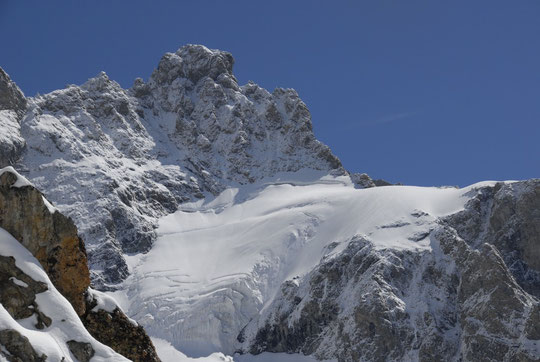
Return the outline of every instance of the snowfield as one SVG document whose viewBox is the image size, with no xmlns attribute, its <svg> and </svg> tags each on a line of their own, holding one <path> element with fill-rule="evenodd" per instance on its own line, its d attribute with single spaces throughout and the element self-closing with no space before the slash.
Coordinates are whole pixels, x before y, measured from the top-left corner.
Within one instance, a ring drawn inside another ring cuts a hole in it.
<svg viewBox="0 0 540 362">
<path fill-rule="evenodd" d="M 337 177 L 314 171 L 301 172 L 282 174 L 249 186 L 231 187 L 217 197 L 183 205 L 180 210 L 159 220 L 158 240 L 147 254 L 127 257 L 131 275 L 122 285 L 121 290 L 112 293 L 129 315 L 141 323 L 150 335 L 169 342 L 177 349 L 192 357 L 206 356 L 216 351 L 233 355 L 237 335 L 244 326 L 268 306 L 284 281 L 298 279 L 310 271 L 323 260 L 341 252 L 354 236 L 361 236 L 373 242 L 378 249 L 430 249 L 428 234 L 436 225 L 438 218 L 462 210 L 473 188 L 492 184 L 489 182 L 470 186 L 464 189 L 397 186 L 357 189 L 346 175 Z"/>
</svg>

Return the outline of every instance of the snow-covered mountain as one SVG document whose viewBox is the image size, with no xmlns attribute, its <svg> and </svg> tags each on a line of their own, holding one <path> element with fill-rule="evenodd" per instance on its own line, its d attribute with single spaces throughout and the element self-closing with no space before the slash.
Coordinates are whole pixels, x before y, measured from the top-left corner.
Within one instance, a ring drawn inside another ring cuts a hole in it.
<svg viewBox="0 0 540 362">
<path fill-rule="evenodd" d="M 341 164 L 325 145 L 316 140 L 312 132 L 309 112 L 294 90 L 276 89 L 272 94 L 252 83 L 239 87 L 232 73 L 233 59 L 229 53 L 210 50 L 202 46 L 186 46 L 173 53 L 166 53 L 146 84 L 139 78 L 131 89 L 125 90 L 102 73 L 81 86 L 69 86 L 65 89 L 29 99 L 24 117 L 18 122 L 16 116 L 22 113 L 22 101 L 6 101 L 1 122 L 6 129 L 2 143 L 6 160 L 18 160 L 16 167 L 52 200 L 58 208 L 73 218 L 87 245 L 94 283 L 102 288 L 123 280 L 128 273 L 123 254 L 150 250 L 158 218 L 175 211 L 180 203 L 220 192 L 231 184 L 246 184 L 281 171 L 295 171 L 306 168 L 328 171 L 341 168 Z M 14 84 L 4 75 L 5 88 L 15 89 Z M 11 100 L 23 96 L 15 90 Z"/>
<path fill-rule="evenodd" d="M 527 361 L 540 360 L 540 180 L 513 182 L 485 182 L 462 189 L 401 186 L 378 187 L 367 175 L 350 175 L 330 150 L 313 136 L 309 111 L 294 90 L 277 89 L 270 93 L 253 83 L 239 86 L 232 72 L 233 57 L 226 52 L 190 45 L 164 55 L 147 82 L 137 78 L 132 88 L 126 90 L 102 73 L 84 84 L 27 99 L 5 73 L 0 70 L 0 166 L 15 165 L 58 209 L 73 219 L 87 246 L 93 286 L 106 291 L 163 346 L 195 357 L 217 352 L 258 354 L 262 352 L 304 353 L 318 358 L 345 361 L 414 360 Z"/>
</svg>

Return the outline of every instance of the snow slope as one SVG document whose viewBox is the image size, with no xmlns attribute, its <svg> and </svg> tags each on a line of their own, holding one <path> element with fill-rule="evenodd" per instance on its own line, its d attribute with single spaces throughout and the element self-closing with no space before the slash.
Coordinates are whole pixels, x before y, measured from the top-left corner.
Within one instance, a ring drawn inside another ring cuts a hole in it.
<svg viewBox="0 0 540 362">
<path fill-rule="evenodd" d="M 223 353 L 217 352 L 205 357 L 189 357 L 176 349 L 167 341 L 159 338 L 153 338 L 153 342 L 157 349 L 162 362 L 273 362 L 277 361 L 284 362 L 316 362 L 318 360 L 311 356 L 307 356 L 300 354 L 274 353 L 264 353 L 257 355 L 245 354 L 247 355 L 236 355 L 233 357 L 224 355 Z M 335 361 L 328 360 L 325 362 L 333 362 Z M 326 361 L 318 361 L 322 362 Z"/>
<path fill-rule="evenodd" d="M 239 331 L 273 300 L 275 294 L 282 283 L 305 275 L 323 260 L 344 250 L 353 237 L 361 236 L 373 242 L 378 249 L 430 250 L 428 235 L 440 217 L 452 214 L 462 209 L 469 198 L 469 191 L 482 185 L 478 184 L 464 189 L 394 186 L 365 189 L 355 189 L 348 176 L 335 177 L 312 171 L 301 172 L 282 174 L 247 187 L 227 189 L 215 198 L 183 205 L 182 209 L 160 220 L 157 241 L 148 254 L 128 258 L 131 274 L 122 286 L 122 291 L 114 293 L 127 313 L 144 325 L 149 334 L 167 340 L 180 350 L 190 356 L 202 356 L 218 351 L 231 354 Z"/>
<path fill-rule="evenodd" d="M 110 348 L 95 340 L 87 331 L 71 305 L 56 289 L 39 263 L 26 248 L 25 248 L 6 231 L 0 228 L 0 255 L 15 257 L 16 266 L 35 281 L 46 283 L 49 290 L 36 295 L 36 302 L 41 312 L 52 319 L 52 324 L 48 327 L 38 330 L 31 321 L 14 319 L 0 303 L 0 330 L 11 329 L 16 331 L 28 338 L 30 343 L 39 355 L 44 354 L 48 356 L 48 360 L 55 361 L 76 361 L 66 342 L 70 340 L 81 342 L 90 343 L 95 352 L 92 362 L 105 361 L 128 361 L 123 357 L 116 353 Z"/>
</svg>

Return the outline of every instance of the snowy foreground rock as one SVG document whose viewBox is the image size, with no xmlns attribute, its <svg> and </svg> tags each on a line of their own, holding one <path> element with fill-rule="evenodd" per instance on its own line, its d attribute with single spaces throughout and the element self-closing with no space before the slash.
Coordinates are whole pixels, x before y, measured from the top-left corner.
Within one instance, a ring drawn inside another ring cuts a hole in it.
<svg viewBox="0 0 540 362">
<path fill-rule="evenodd" d="M 154 346 L 143 328 L 128 318 L 113 299 L 100 292 L 91 289 L 84 242 L 80 239 L 73 221 L 60 213 L 30 182 L 11 167 L 0 169 L 0 306 L 5 313 L 0 317 L 0 359 L 6 358 L 11 361 L 73 360 L 87 361 L 95 356 L 99 360 L 125 360 L 121 355 L 135 361 L 159 361 Z"/>
<path fill-rule="evenodd" d="M 349 174 L 329 149 L 314 138 L 308 109 L 293 90 L 277 89 L 270 93 L 251 82 L 240 87 L 232 73 L 233 57 L 228 53 L 190 44 L 163 57 L 147 82 L 139 79 L 126 91 L 103 73 L 83 84 L 27 99 L 5 73 L 0 71 L 0 166 L 13 165 L 46 195 L 47 206 L 71 217 L 87 247 L 93 287 L 108 292 L 152 337 L 163 360 L 187 360 L 206 355 L 208 361 L 301 361 L 311 358 L 344 361 L 539 361 L 540 355 L 540 180 L 478 183 L 463 189 L 393 186 L 365 175 Z M 105 311 L 116 302 L 95 291 L 94 301 Z"/>
</svg>

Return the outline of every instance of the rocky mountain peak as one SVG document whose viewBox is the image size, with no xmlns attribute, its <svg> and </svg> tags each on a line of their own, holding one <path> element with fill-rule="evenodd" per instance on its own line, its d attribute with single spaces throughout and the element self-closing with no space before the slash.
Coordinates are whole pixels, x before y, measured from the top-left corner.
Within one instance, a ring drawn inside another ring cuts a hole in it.
<svg viewBox="0 0 540 362">
<path fill-rule="evenodd" d="M 118 90 L 122 87 L 116 82 L 111 80 L 105 72 L 101 71 L 98 75 L 94 77 L 87 80 L 84 84 L 79 87 L 87 91 L 97 91 L 104 92 L 114 90 Z"/>
<path fill-rule="evenodd" d="M 180 48 L 174 53 L 166 53 L 162 58 L 157 68 L 152 75 L 151 79 L 158 83 L 169 83 L 180 77 L 186 78 L 195 84 L 204 77 L 209 77 L 216 81 L 221 74 L 232 76 L 232 70 L 234 62 L 233 56 L 228 52 L 217 50 L 213 50 L 201 45 L 193 45 L 189 44 Z"/>
<path fill-rule="evenodd" d="M 25 97 L 23 93 L 16 84 L 12 81 L 7 73 L 0 67 L 0 110 L 11 110 L 16 112 L 18 116 L 22 116 L 26 109 L 27 102 Z"/>
<path fill-rule="evenodd" d="M 24 118 L 18 121 L 12 111 L 7 115 L 0 115 L 1 126 L 14 129 L 0 139 L 0 148 L 6 156 L 1 165 L 14 165 L 53 201 L 62 212 L 72 217 L 86 243 L 95 285 L 103 288 L 116 284 L 127 276 L 128 272 L 122 253 L 145 252 L 151 247 L 158 218 L 175 211 L 180 203 L 204 197 L 205 193 L 217 195 L 231 184 L 248 184 L 286 172 L 296 172 L 304 169 L 345 174 L 340 161 L 327 146 L 318 141 L 313 133 L 310 112 L 295 90 L 278 88 L 271 93 L 252 82 L 240 87 L 232 72 L 234 60 L 230 53 L 218 50 L 211 50 L 201 45 L 186 45 L 175 52 L 165 54 L 147 82 L 137 79 L 131 89 L 124 89 L 103 72 L 79 86 L 73 85 L 28 100 L 30 107 Z"/>
</svg>

